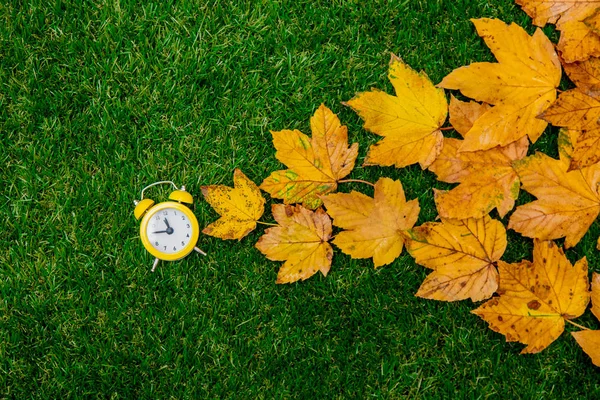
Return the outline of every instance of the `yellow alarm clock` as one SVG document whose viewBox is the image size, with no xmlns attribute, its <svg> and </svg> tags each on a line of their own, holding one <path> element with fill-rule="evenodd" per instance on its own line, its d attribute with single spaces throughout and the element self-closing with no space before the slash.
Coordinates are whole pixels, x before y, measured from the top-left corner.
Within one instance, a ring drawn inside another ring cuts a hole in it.
<svg viewBox="0 0 600 400">
<path fill-rule="evenodd" d="M 135 206 L 134 215 L 138 220 L 142 217 L 140 228 L 140 238 L 146 250 L 154 256 L 155 260 L 151 271 L 154 271 L 160 260 L 171 261 L 182 259 L 194 250 L 203 255 L 207 255 L 196 246 L 199 236 L 199 225 L 197 219 L 191 209 L 184 204 L 193 204 L 193 197 L 186 191 L 184 186 L 178 189 L 172 181 L 160 181 L 147 186 L 141 192 L 140 200 L 134 201 Z M 176 189 L 169 196 L 170 201 L 162 202 L 157 204 L 149 198 L 144 199 L 144 190 L 160 184 L 170 184 Z"/>
</svg>

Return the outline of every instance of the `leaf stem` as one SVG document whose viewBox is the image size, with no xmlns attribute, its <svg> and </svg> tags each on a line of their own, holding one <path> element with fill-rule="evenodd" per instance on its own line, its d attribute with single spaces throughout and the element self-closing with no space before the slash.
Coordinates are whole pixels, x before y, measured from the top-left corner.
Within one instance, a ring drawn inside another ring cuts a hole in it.
<svg viewBox="0 0 600 400">
<path fill-rule="evenodd" d="M 590 328 L 588 328 L 572 321 L 568 319 L 565 319 L 566 322 L 568 322 L 573 325 L 581 329 L 586 330 L 590 330 Z"/>
<path fill-rule="evenodd" d="M 375 185 L 372 183 L 364 180 L 356 179 L 346 179 L 344 180 L 339 180 L 338 183 L 351 183 L 349 182 L 363 183 L 374 187 Z"/>
<path fill-rule="evenodd" d="M 278 226 L 278 224 L 268 223 L 269 222 L 256 221 L 256 223 L 269 226 Z"/>
<path fill-rule="evenodd" d="M 441 131 L 445 131 L 454 130 L 454 127 L 450 126 L 448 127 L 442 127 L 438 129 Z"/>
</svg>

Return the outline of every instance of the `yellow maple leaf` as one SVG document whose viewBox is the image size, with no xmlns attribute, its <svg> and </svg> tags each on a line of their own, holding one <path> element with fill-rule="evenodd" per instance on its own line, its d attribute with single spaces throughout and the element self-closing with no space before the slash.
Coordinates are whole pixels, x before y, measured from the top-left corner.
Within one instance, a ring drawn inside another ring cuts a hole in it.
<svg viewBox="0 0 600 400">
<path fill-rule="evenodd" d="M 501 222 L 486 216 L 480 219 L 453 220 L 442 218 L 442 222 L 437 223 L 429 222 L 410 231 L 410 239 L 407 243 L 407 248 L 410 254 L 415 258 L 415 262 L 426 267 L 434 270 L 422 284 L 416 295 L 424 298 L 447 301 L 455 301 L 469 298 L 473 301 L 480 301 L 491 297 L 498 287 L 498 273 L 494 265 L 501 258 L 507 245 L 506 232 Z"/>
<path fill-rule="evenodd" d="M 443 136 L 439 128 L 444 124 L 447 114 L 447 103 L 443 90 L 436 89 L 424 72 L 418 73 L 403 63 L 401 59 L 392 55 L 388 76 L 395 90 L 396 96 L 377 90 L 361 93 L 345 104 L 354 109 L 365 122 L 364 128 L 385 138 L 370 147 L 364 165 L 374 165 L 404 167 L 418 162 L 424 170 L 441 151 Z"/>
<path fill-rule="evenodd" d="M 518 207 L 510 218 L 508 227 L 528 237 L 544 240 L 556 239 L 566 237 L 565 248 L 571 247 L 577 244 L 600 213 L 600 195 L 597 190 L 600 182 L 600 164 L 595 164 L 589 167 L 579 170 L 568 171 L 571 161 L 570 155 L 573 151 L 569 137 L 562 131 L 559 137 L 560 160 L 556 160 L 542 153 L 537 153 L 514 163 L 515 169 L 521 181 L 523 189 L 537 197 L 535 201 Z"/>
<path fill-rule="evenodd" d="M 568 63 L 586 60 L 593 56 L 600 56 L 600 37 L 593 30 L 593 23 L 588 19 L 593 18 L 600 5 L 600 0 L 515 0 L 532 19 L 535 25 L 542 27 L 548 23 L 555 24 L 561 34 L 557 48 L 560 52 L 563 59 Z"/>
<path fill-rule="evenodd" d="M 434 189 L 434 194 L 437 210 L 441 217 L 461 219 L 470 218 L 481 218 L 496 207 L 501 218 L 514 207 L 515 200 L 518 198 L 520 182 L 516 172 L 512 165 L 515 160 L 519 160 L 526 156 L 529 143 L 525 136 L 518 141 L 503 147 L 497 147 L 486 150 L 470 152 L 459 152 L 463 140 L 445 138 L 442 152 L 429 169 L 437 175 L 438 180 L 451 183 L 460 183 L 458 186 L 448 191 Z"/>
<path fill-rule="evenodd" d="M 508 25 L 498 19 L 478 19 L 472 20 L 478 32 L 499 62 L 497 63 L 480 62 L 456 69 L 443 79 L 438 86 L 448 89 L 459 89 L 465 96 L 495 105 L 478 118 L 465 136 L 461 151 L 485 150 L 500 145 L 505 146 L 527 135 L 533 143 L 537 140 L 547 126 L 546 122 L 536 118 L 556 99 L 556 88 L 560 82 L 561 74 L 560 62 L 549 39 L 538 29 L 531 37 L 519 26 L 515 24 Z"/>
<path fill-rule="evenodd" d="M 600 367 L 600 330 L 583 330 L 585 331 L 571 332 L 571 333 L 581 347 L 592 359 L 593 364 Z M 592 290 L 591 296 L 592 306 L 592 312 L 600 322 L 600 274 L 594 273 L 592 278 L 592 282 L 591 286 Z"/>
<path fill-rule="evenodd" d="M 517 341 L 527 345 L 521 353 L 536 353 L 543 350 L 561 335 L 564 330 L 565 319 L 573 319 L 583 314 L 589 301 L 588 263 L 585 257 L 581 259 L 573 266 L 565 257 L 563 251 L 552 242 L 535 240 L 534 245 L 533 262 L 525 260 L 515 264 L 498 261 L 500 280 L 498 292 L 500 296 L 491 299 L 472 312 L 486 321 L 491 329 L 505 335 L 508 342 Z"/>
<path fill-rule="evenodd" d="M 350 173 L 353 169 L 358 152 L 358 143 L 348 147 L 348 138 L 347 127 L 342 125 L 336 115 L 328 108 L 322 104 L 316 111 L 310 122 L 312 133 L 312 138 L 297 130 L 272 131 L 273 143 L 276 149 L 276 158 L 290 168 L 286 170 L 275 171 L 263 181 L 260 188 L 269 193 L 272 197 L 283 199 L 285 204 L 301 203 L 312 210 L 323 204 L 318 196 L 336 191 L 338 181 Z"/>
<path fill-rule="evenodd" d="M 222 185 L 216 185 L 202 186 L 201 190 L 205 199 L 221 217 L 216 221 L 204 228 L 203 233 L 212 236 L 223 239 L 236 239 L 240 240 L 257 227 L 256 224 L 263 214 L 265 201 L 255 183 L 245 176 L 240 169 L 235 169 L 234 174 L 234 188 L 229 187 Z"/>
<path fill-rule="evenodd" d="M 335 236 L 333 242 L 344 253 L 349 255 L 353 258 L 373 258 L 375 268 L 391 263 L 401 254 L 405 240 L 405 231 L 413 226 L 417 221 L 420 208 L 417 199 L 407 201 L 400 181 L 387 178 L 380 178 L 375 185 L 374 197 L 372 198 L 358 192 L 332 194 L 322 197 L 328 214 L 332 216 L 334 225 L 346 229 Z"/>
<path fill-rule="evenodd" d="M 273 216 L 279 226 L 267 229 L 264 234 L 255 245 L 270 261 L 285 261 L 278 273 L 277 280 L 278 284 L 295 282 L 299 280 L 306 280 L 319 271 L 326 277 L 329 272 L 333 255 L 333 249 L 328 242 L 331 237 L 332 229 L 331 221 L 328 215 L 320 208 L 313 212 L 299 205 L 295 206 L 276 204 L 271 207 Z"/>
</svg>

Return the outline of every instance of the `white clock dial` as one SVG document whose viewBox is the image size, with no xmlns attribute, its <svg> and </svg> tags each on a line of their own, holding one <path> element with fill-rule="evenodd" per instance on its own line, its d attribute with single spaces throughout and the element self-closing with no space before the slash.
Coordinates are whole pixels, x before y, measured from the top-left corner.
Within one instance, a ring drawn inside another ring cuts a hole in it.
<svg viewBox="0 0 600 400">
<path fill-rule="evenodd" d="M 178 252 L 188 245 L 193 235 L 192 228 L 192 224 L 187 215 L 176 209 L 172 208 L 163 208 L 152 215 L 147 225 L 146 234 L 149 241 L 153 247 L 163 253 L 170 254 Z"/>
</svg>

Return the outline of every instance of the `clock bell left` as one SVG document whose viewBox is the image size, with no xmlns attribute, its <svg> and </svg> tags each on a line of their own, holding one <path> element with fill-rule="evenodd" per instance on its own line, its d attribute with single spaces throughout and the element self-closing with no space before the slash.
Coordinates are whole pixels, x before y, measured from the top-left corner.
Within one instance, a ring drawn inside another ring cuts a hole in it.
<svg viewBox="0 0 600 400">
<path fill-rule="evenodd" d="M 199 225 L 197 219 L 192 211 L 187 205 L 193 204 L 193 196 L 186 191 L 184 186 L 178 188 L 172 181 L 160 181 L 147 186 L 142 189 L 140 199 L 134 201 L 135 206 L 134 215 L 138 221 L 141 217 L 140 234 L 141 241 L 148 252 L 152 254 L 155 258 L 151 271 L 154 272 L 160 260 L 171 261 L 182 259 L 194 251 L 203 255 L 207 255 L 196 246 L 199 236 Z M 144 198 L 144 192 L 151 187 L 162 184 L 171 184 L 175 190 L 169 196 L 169 200 L 156 204 L 152 199 Z"/>
</svg>

